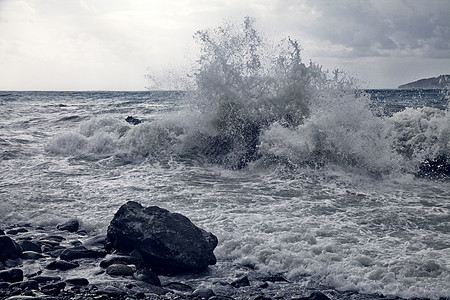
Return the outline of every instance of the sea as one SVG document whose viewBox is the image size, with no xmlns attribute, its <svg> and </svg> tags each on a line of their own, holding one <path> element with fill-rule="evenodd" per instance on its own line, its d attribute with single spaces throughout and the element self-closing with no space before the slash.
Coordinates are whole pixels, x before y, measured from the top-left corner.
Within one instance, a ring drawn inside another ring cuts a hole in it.
<svg viewBox="0 0 450 300">
<path fill-rule="evenodd" d="M 71 218 L 77 218 L 90 235 L 105 233 L 110 220 L 120 206 L 130 200 L 137 201 L 146 206 L 155 205 L 186 215 L 197 225 L 215 234 L 218 238 L 216 276 L 232 277 L 241 269 L 237 266 L 250 265 L 266 274 L 284 274 L 290 281 L 303 284 L 329 286 L 338 290 L 352 290 L 362 293 L 376 293 L 409 297 L 437 298 L 450 296 L 450 180 L 416 177 L 417 163 L 414 158 L 400 158 L 396 152 L 367 149 L 354 141 L 374 133 L 356 131 L 354 121 L 361 119 L 347 110 L 338 113 L 343 120 L 324 117 L 323 131 L 307 128 L 290 129 L 277 125 L 260 133 L 261 155 L 239 169 L 192 153 L 196 143 L 204 143 L 204 139 L 183 131 L 186 92 L 149 91 L 141 92 L 103 92 L 0 92 L 0 198 L 0 226 L 25 223 L 49 227 Z M 422 152 L 431 150 L 442 138 L 448 145 L 450 124 L 448 101 L 439 90 L 370 90 L 370 106 L 385 114 L 371 117 L 400 136 L 401 142 Z M 329 158 L 316 158 L 312 151 L 308 154 L 304 148 L 311 134 L 326 135 L 325 141 L 336 143 Z M 363 158 L 343 164 L 338 151 L 360 154 Z M 135 126 L 124 121 L 127 115 L 143 121 Z M 321 159 L 320 164 L 303 163 L 303 159 Z M 395 148 L 400 141 L 396 140 L 390 146 Z M 356 130 L 371 130 L 365 126 Z M 365 155 L 375 155 L 374 161 Z"/>
<path fill-rule="evenodd" d="M 228 53 L 211 53 L 201 61 L 196 76 L 197 89 L 188 91 L 147 91 L 133 92 L 111 91 L 0 91 L 0 228 L 17 223 L 51 227 L 68 219 L 78 219 L 89 236 L 105 234 L 110 221 L 120 206 L 131 200 L 146 206 L 155 205 L 187 216 L 194 224 L 216 235 L 219 241 L 215 254 L 218 261 L 200 280 L 233 280 L 249 269 L 268 275 L 280 274 L 289 282 L 284 289 L 325 287 L 339 291 L 352 291 L 361 295 L 370 294 L 437 299 L 450 296 L 450 180 L 445 176 L 419 176 L 420 167 L 425 161 L 450 156 L 450 111 L 448 90 L 367 90 L 351 88 L 349 81 L 326 77 L 316 65 L 300 62 L 295 44 L 288 40 L 287 51 L 277 56 L 277 68 L 261 70 L 254 52 L 250 58 Z M 129 115 L 141 121 L 136 125 L 125 121 Z"/>
</svg>

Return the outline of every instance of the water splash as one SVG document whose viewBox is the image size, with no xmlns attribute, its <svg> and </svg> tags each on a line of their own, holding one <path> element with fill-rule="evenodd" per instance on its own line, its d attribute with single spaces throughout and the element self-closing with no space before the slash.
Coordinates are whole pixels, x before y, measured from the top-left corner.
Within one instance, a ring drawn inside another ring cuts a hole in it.
<svg viewBox="0 0 450 300">
<path fill-rule="evenodd" d="M 86 154 L 93 153 L 101 157 L 112 155 L 126 157 L 125 161 L 130 162 L 137 157 L 163 159 L 168 156 L 216 164 L 232 169 L 242 169 L 255 162 L 260 165 L 281 164 L 294 168 L 336 166 L 347 171 L 379 176 L 400 172 L 416 173 L 422 161 L 439 157 L 449 158 L 449 112 L 431 108 L 412 108 L 384 117 L 375 113 L 369 96 L 357 89 L 356 81 L 338 70 L 329 73 L 313 62 L 306 64 L 302 61 L 299 42 L 289 37 L 276 44 L 270 42 L 255 29 L 254 20 L 247 17 L 242 24 L 227 23 L 214 29 L 196 31 L 195 37 L 200 47 L 200 54 L 193 76 L 196 87 L 194 91 L 187 93 L 181 110 L 171 111 L 162 118 L 146 124 L 139 124 L 132 129 L 122 124 L 115 124 L 113 130 L 107 121 L 86 123 L 77 135 L 59 137 L 47 148 L 55 153 L 68 154 L 74 151 Z M 64 141 L 75 141 L 76 145 L 69 145 Z"/>
<path fill-rule="evenodd" d="M 248 163 L 260 159 L 263 154 L 260 150 L 262 135 L 275 125 L 294 130 L 311 117 L 311 111 L 314 107 L 313 103 L 332 90 L 343 91 L 353 84 L 349 81 L 342 80 L 337 71 L 332 78 L 317 65 L 311 62 L 307 66 L 301 59 L 301 50 L 298 42 L 290 38 L 285 39 L 275 46 L 271 45 L 255 30 L 252 19 L 246 17 L 242 25 L 226 24 L 215 29 L 199 31 L 195 35 L 201 47 L 201 54 L 198 64 L 198 69 L 195 74 L 197 89 L 191 98 L 190 107 L 196 120 L 202 118 L 203 122 L 191 122 L 198 125 L 191 128 L 199 142 L 194 145 L 195 150 L 205 155 L 211 162 L 220 163 L 232 169 L 245 167 Z M 188 142 L 190 148 L 193 142 Z"/>
</svg>

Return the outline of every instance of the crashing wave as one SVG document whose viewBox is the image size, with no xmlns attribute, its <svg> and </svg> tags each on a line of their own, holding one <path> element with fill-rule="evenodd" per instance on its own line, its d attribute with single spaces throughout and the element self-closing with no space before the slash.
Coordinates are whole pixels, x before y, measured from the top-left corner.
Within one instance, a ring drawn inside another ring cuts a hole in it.
<svg viewBox="0 0 450 300">
<path fill-rule="evenodd" d="M 417 172 L 425 160 L 443 159 L 448 163 L 450 125 L 448 111 L 430 108 L 408 108 L 389 117 L 379 117 L 370 109 L 370 96 L 358 91 L 354 80 L 337 71 L 330 74 L 315 63 L 303 64 L 299 43 L 291 38 L 284 39 L 274 47 L 256 31 L 251 18 L 245 18 L 243 25 L 228 24 L 208 30 L 198 31 L 195 36 L 202 49 L 194 77 L 197 88 L 186 95 L 185 103 L 180 111 L 170 113 L 160 120 L 132 126 L 123 122 L 108 120 L 95 120 L 83 123 L 78 133 L 63 134 L 50 142 L 47 148 L 54 153 L 68 155 L 126 156 L 128 162 L 136 158 L 159 158 L 170 156 L 202 160 L 232 169 L 240 169 L 255 161 L 265 164 L 285 164 L 296 167 L 308 166 L 318 168 L 328 165 L 337 166 L 347 170 L 379 175 L 395 172 Z"/>
</svg>

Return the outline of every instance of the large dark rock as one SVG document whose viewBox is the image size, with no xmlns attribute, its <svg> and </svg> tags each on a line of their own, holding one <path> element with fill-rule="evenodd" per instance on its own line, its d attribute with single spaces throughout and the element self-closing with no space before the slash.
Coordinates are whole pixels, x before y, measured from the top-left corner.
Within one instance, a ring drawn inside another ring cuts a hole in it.
<svg viewBox="0 0 450 300">
<path fill-rule="evenodd" d="M 1 271 L 0 274 L 0 282 L 4 281 L 5 282 L 18 282 L 23 280 L 23 271 L 20 269 L 9 269 L 11 270 Z"/>
<path fill-rule="evenodd" d="M 21 247 L 23 251 L 33 251 L 39 253 L 41 253 L 42 252 L 41 247 L 37 244 L 33 242 L 25 240 L 24 241 L 20 241 L 19 244 Z"/>
<path fill-rule="evenodd" d="M 17 235 L 19 233 L 29 232 L 28 231 L 26 228 L 14 228 L 16 229 L 11 229 L 7 231 L 6 230 L 6 234 L 11 235 Z"/>
<path fill-rule="evenodd" d="M 13 240 L 9 237 L 5 235 L 1 235 L 0 238 L 0 261 L 4 262 L 5 260 L 10 259 L 16 259 L 21 257 L 22 253 L 22 248 Z"/>
<path fill-rule="evenodd" d="M 57 229 L 65 231 L 74 232 L 78 231 L 79 227 L 79 223 L 78 220 L 74 219 L 70 220 L 61 224 L 57 225 Z"/>
<path fill-rule="evenodd" d="M 419 171 L 416 175 L 419 177 L 435 179 L 450 179 L 450 160 L 445 155 L 441 155 L 433 159 L 427 159 L 420 164 Z"/>
<path fill-rule="evenodd" d="M 84 286 L 89 285 L 89 281 L 85 278 L 73 278 L 69 279 L 66 279 L 65 282 L 76 286 Z"/>
<path fill-rule="evenodd" d="M 113 276 L 132 276 L 134 272 L 132 268 L 126 265 L 122 264 L 113 264 L 106 268 L 106 274 Z"/>
<path fill-rule="evenodd" d="M 136 125 L 137 125 L 141 123 L 141 120 L 138 119 L 132 116 L 128 116 L 125 120 L 127 120 L 125 121 L 131 124 Z"/>
<path fill-rule="evenodd" d="M 107 239 L 110 249 L 128 252 L 138 250 L 142 256 L 146 265 L 159 275 L 173 275 L 183 273 L 198 273 L 206 270 L 208 266 L 216 263 L 216 259 L 213 253 L 218 241 L 214 235 L 196 226 L 186 217 L 177 213 L 172 213 L 167 210 L 154 206 L 145 208 L 136 202 L 130 201 L 123 205 L 116 213 L 108 228 Z"/>
<path fill-rule="evenodd" d="M 14 283 L 10 285 L 10 288 L 18 288 L 24 290 L 38 290 L 39 286 L 37 281 L 31 280 L 27 280 L 29 281 L 21 281 Z"/>
<path fill-rule="evenodd" d="M 247 287 L 245 286 L 250 286 L 250 284 L 249 280 L 247 276 L 245 276 L 232 282 L 231 285 L 236 288 Z"/>
</svg>

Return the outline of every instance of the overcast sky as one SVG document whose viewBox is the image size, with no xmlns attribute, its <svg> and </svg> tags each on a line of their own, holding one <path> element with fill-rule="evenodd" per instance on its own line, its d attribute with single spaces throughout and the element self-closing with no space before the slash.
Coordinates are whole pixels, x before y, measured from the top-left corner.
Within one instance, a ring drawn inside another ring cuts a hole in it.
<svg viewBox="0 0 450 300">
<path fill-rule="evenodd" d="M 157 75 L 189 72 L 189 66 L 195 58 L 197 47 L 192 37 L 195 31 L 222 25 L 224 20 L 242 22 L 245 16 L 255 17 L 256 26 L 267 37 L 276 40 L 289 36 L 298 40 L 302 46 L 304 61 L 312 60 L 327 69 L 339 68 L 362 81 L 365 88 L 395 88 L 401 84 L 422 78 L 450 74 L 450 0 L 331 0 L 327 1 L 309 0 L 0 0 L 0 90 L 144 90 L 149 83 L 144 75 L 151 74 Z"/>
</svg>

